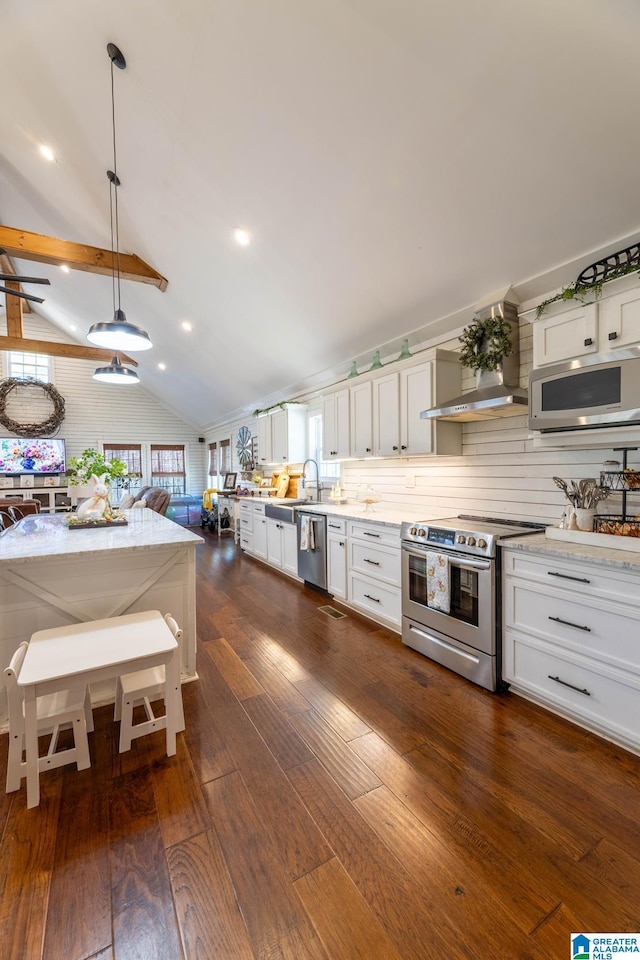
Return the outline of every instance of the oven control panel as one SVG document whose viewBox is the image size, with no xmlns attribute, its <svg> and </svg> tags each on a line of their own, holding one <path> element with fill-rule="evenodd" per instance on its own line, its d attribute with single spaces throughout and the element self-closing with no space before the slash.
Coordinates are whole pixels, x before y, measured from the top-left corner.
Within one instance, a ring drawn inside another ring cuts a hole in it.
<svg viewBox="0 0 640 960">
<path fill-rule="evenodd" d="M 458 552 L 481 557 L 493 557 L 495 553 L 495 535 L 485 532 L 444 526 L 437 523 L 433 525 L 426 523 L 402 523 L 401 539 L 408 542 L 434 548 Z"/>
</svg>

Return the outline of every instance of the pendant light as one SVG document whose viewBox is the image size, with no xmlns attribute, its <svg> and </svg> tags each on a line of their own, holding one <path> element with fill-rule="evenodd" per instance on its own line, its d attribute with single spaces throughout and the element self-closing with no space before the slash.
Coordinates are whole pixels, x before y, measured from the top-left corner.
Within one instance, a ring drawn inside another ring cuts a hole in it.
<svg viewBox="0 0 640 960">
<path fill-rule="evenodd" d="M 113 356 L 110 365 L 97 368 L 93 375 L 93 379 L 103 383 L 116 384 L 135 384 L 140 382 L 137 373 L 133 369 L 123 366 L 117 356 Z"/>
<path fill-rule="evenodd" d="M 95 345 L 117 351 L 147 350 L 153 346 L 147 332 L 127 321 L 120 301 L 120 284 L 121 280 L 119 248 L 118 201 L 118 188 L 121 182 L 117 174 L 114 80 L 114 66 L 124 70 L 127 62 L 118 47 L 112 43 L 108 43 L 107 50 L 111 63 L 111 93 L 113 156 L 113 170 L 106 171 L 110 186 L 110 212 L 112 267 L 112 291 L 114 314 L 113 321 L 94 323 L 87 334 L 87 339 Z M 99 371 L 111 369 L 106 367 L 97 369 L 95 379 Z M 118 367 L 121 372 L 126 369 L 118 362 Z M 123 382 L 121 373 L 119 373 L 117 382 Z M 114 242 L 114 222 L 115 224 L 115 245 Z"/>
</svg>

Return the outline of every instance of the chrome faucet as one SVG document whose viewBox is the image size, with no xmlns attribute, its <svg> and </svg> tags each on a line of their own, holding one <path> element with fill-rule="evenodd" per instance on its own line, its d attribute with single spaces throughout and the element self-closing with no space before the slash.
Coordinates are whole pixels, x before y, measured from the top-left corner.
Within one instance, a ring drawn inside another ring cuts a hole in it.
<svg viewBox="0 0 640 960">
<path fill-rule="evenodd" d="M 318 462 L 314 459 L 309 458 L 303 463 L 302 478 L 302 486 L 305 490 L 307 481 L 305 472 L 307 464 L 311 463 L 315 465 L 316 469 L 316 479 L 317 501 L 321 502 L 321 494 L 322 486 L 319 477 L 319 469 Z"/>
</svg>

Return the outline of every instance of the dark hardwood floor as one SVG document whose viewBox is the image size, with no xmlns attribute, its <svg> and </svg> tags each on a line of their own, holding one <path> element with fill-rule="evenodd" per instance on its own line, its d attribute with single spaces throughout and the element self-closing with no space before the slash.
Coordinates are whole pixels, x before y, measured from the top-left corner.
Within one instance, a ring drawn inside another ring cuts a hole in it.
<svg viewBox="0 0 640 960">
<path fill-rule="evenodd" d="M 492 696 L 403 647 L 397 636 L 351 614 L 337 621 L 317 610 L 327 600 L 241 554 L 230 541 L 208 534 L 198 553 L 198 681 L 183 686 L 187 729 L 173 758 L 164 757 L 162 732 L 136 741 L 131 751 L 120 756 L 110 707 L 96 710 L 96 731 L 90 735 L 92 768 L 78 773 L 73 766 L 43 774 L 41 807 L 27 811 L 25 791 L 0 796 L 0 957 L 4 960 L 188 960 L 353 960 L 470 960 L 567 960 L 571 932 L 640 931 L 640 759 L 511 695 Z M 0 776 L 5 777 L 7 736 L 0 737 Z"/>
</svg>

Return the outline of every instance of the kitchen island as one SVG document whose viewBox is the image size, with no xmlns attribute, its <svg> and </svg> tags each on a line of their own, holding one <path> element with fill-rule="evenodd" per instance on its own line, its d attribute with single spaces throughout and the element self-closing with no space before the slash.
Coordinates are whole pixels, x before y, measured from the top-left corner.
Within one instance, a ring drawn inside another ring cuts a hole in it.
<svg viewBox="0 0 640 960">
<path fill-rule="evenodd" d="M 64 515 L 41 514 L 24 518 L 0 537 L 0 664 L 3 670 L 17 646 L 38 630 L 148 610 L 170 612 L 182 628 L 181 673 L 183 680 L 196 678 L 195 569 L 195 548 L 203 539 L 152 510 L 125 511 L 129 523 L 122 527 L 69 529 Z M 113 699 L 112 689 L 92 688 L 92 699 L 95 705 Z M 0 692 L 0 729 L 7 729 L 6 695 L 3 688 Z"/>
</svg>

